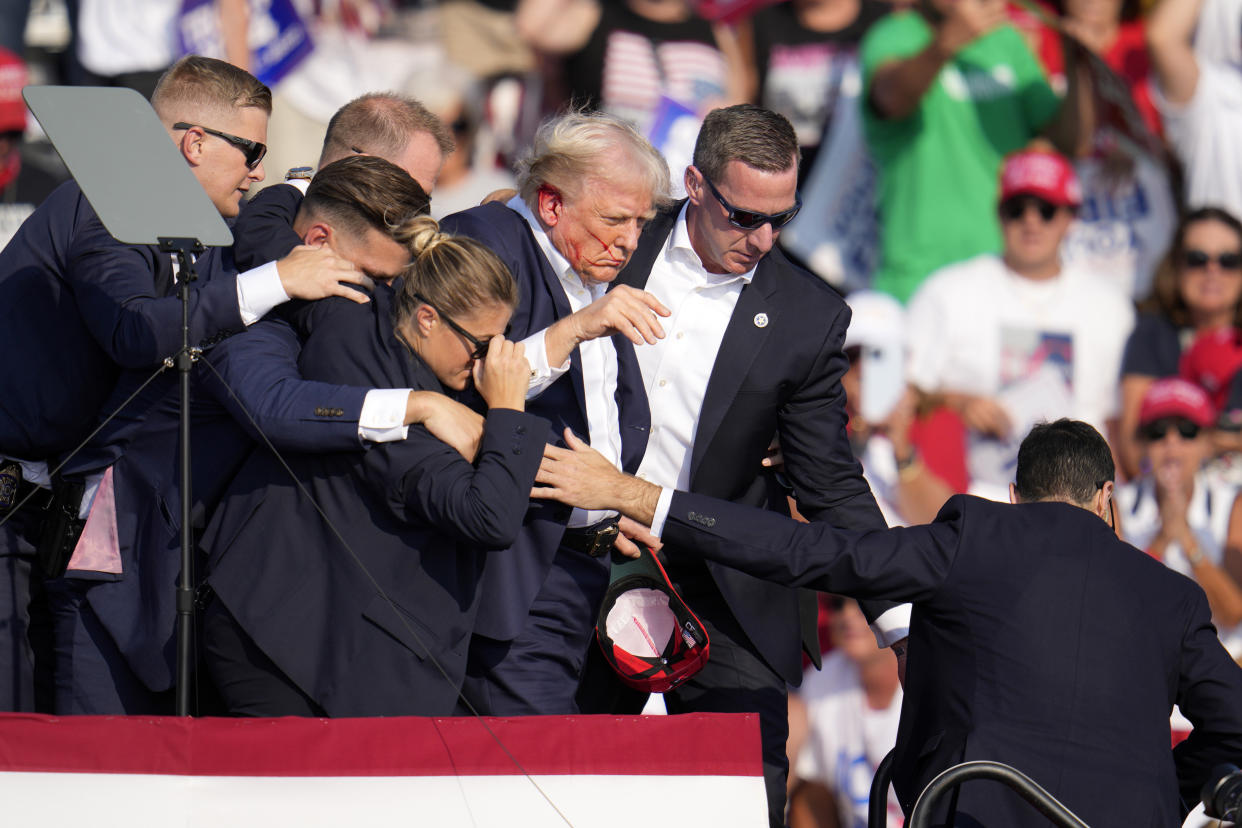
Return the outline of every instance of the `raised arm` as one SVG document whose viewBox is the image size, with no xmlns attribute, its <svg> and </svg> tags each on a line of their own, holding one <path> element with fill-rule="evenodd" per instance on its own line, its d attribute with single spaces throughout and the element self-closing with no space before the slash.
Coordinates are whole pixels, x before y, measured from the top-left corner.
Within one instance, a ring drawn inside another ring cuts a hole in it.
<svg viewBox="0 0 1242 828">
<path fill-rule="evenodd" d="M 1202 6 L 1202 0 L 1162 0 L 1148 16 L 1146 23 L 1146 36 L 1156 80 L 1164 97 L 1171 103 L 1179 106 L 1190 102 L 1197 87 L 1199 76 L 1199 64 L 1193 49 L 1192 38 Z"/>
<path fill-rule="evenodd" d="M 571 54 L 585 46 L 600 19 L 602 11 L 598 0 L 520 0 L 516 10 L 516 26 L 519 36 L 531 47 L 543 53 L 555 55 Z"/>
<path fill-rule="evenodd" d="M 883 63 L 875 71 L 870 84 L 868 102 L 882 119 L 899 120 L 910 116 L 918 107 L 924 95 L 935 80 L 941 68 L 961 50 L 978 38 L 1005 22 L 1005 3 L 1001 0 L 957 0 L 946 15 L 934 26 L 931 42 L 916 54 Z"/>
</svg>

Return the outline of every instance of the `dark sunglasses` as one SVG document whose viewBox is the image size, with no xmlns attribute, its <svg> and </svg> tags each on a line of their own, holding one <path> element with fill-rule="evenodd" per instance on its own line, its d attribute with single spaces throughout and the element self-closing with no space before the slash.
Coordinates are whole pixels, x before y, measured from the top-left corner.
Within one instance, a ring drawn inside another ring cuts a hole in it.
<svg viewBox="0 0 1242 828">
<path fill-rule="evenodd" d="M 173 130 L 187 130 L 193 128 L 197 128 L 208 134 L 215 136 L 231 144 L 243 152 L 245 157 L 245 163 L 248 169 L 253 170 L 259 165 L 267 152 L 267 148 L 265 144 L 200 125 L 183 122 L 173 124 Z"/>
<path fill-rule="evenodd" d="M 1200 426 L 1192 421 L 1179 417 L 1163 418 L 1141 426 L 1139 435 L 1145 440 L 1154 442 L 1163 440 L 1170 431 L 1175 428 L 1182 439 L 1190 440 L 1195 439 L 1199 434 L 1201 430 Z"/>
<path fill-rule="evenodd" d="M 1059 208 L 1058 206 L 1039 198 L 1030 196 L 1008 199 L 1000 204 L 1000 214 L 1006 221 L 1016 221 L 1022 219 L 1030 207 L 1035 207 L 1042 221 L 1046 223 L 1051 221 L 1055 216 Z"/>
<path fill-rule="evenodd" d="M 744 230 L 754 230 L 766 223 L 771 223 L 773 230 L 778 230 L 787 224 L 798 214 L 802 205 L 800 195 L 796 194 L 795 199 L 795 205 L 790 209 L 774 214 L 766 214 L 737 208 L 726 200 L 708 178 L 704 174 L 703 179 L 714 196 L 726 210 L 728 221 L 734 226 Z"/>
<path fill-rule="evenodd" d="M 485 359 L 491 338 L 482 340 L 474 336 L 459 325 L 448 316 L 419 294 L 415 293 L 413 298 L 436 311 L 439 316 L 451 329 L 464 338 L 474 347 L 470 355 L 472 359 L 479 360 Z"/>
<path fill-rule="evenodd" d="M 1205 268 L 1214 261 L 1222 270 L 1237 270 L 1242 269 L 1242 253 L 1234 252 L 1226 252 L 1213 256 L 1202 250 L 1192 249 L 1184 251 L 1183 263 L 1186 268 L 1191 269 Z"/>
</svg>

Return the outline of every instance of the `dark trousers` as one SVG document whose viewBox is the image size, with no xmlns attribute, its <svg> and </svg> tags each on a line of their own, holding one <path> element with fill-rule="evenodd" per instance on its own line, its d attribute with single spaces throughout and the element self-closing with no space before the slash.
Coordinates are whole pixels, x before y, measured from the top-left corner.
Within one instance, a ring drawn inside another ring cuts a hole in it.
<svg viewBox="0 0 1242 828">
<path fill-rule="evenodd" d="M 52 712 L 51 673 L 51 632 L 41 574 L 35 559 L 35 548 L 29 537 L 32 522 L 41 519 L 33 508 L 28 506 L 9 518 L 0 529 L 0 712 Z"/>
<path fill-rule="evenodd" d="M 478 714 L 499 716 L 575 714 L 579 712 L 575 698 L 589 648 L 593 645 L 594 627 L 609 579 L 609 557 L 598 558 L 561 547 L 528 616 L 526 626 L 514 641 L 499 641 L 476 635 L 471 639 L 466 676 L 461 695 Z M 459 713 L 471 712 L 463 706 Z"/>
<path fill-rule="evenodd" d="M 206 667 L 227 711 L 230 715 L 252 717 L 286 716 L 325 717 L 326 712 L 280 670 L 245 631 L 218 598 L 213 600 L 203 613 L 203 644 Z"/>
<path fill-rule="evenodd" d="M 710 657 L 700 672 L 677 688 L 663 695 L 669 714 L 697 712 L 757 713 L 760 720 L 764 777 L 771 828 L 783 828 L 788 768 L 786 749 L 788 735 L 787 683 L 762 659 L 730 611 L 709 573 L 702 567 L 669 568 L 670 580 L 706 628 L 710 641 Z M 582 713 L 638 714 L 649 697 L 622 684 L 594 646 L 576 699 Z"/>
<path fill-rule="evenodd" d="M 172 715 L 176 704 L 173 690 L 152 691 L 134 672 L 88 601 L 89 591 L 101 582 L 63 576 L 46 582 L 53 634 L 54 712 L 59 715 Z"/>
</svg>

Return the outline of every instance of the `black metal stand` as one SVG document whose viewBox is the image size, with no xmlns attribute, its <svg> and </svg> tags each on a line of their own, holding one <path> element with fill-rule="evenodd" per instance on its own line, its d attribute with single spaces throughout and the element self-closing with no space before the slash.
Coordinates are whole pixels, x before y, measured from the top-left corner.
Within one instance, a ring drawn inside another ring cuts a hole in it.
<svg viewBox="0 0 1242 828">
<path fill-rule="evenodd" d="M 1063 828 L 1089 828 L 1084 822 L 1043 788 L 1024 774 L 1003 763 L 988 761 L 973 761 L 960 764 L 943 771 L 923 790 L 910 814 L 907 828 L 928 828 L 931 823 L 932 807 L 942 794 L 969 780 L 976 779 L 989 779 L 1003 783 L 1012 789 L 1054 824 Z"/>
<path fill-rule="evenodd" d="M 888 820 L 888 791 L 890 783 L 895 750 L 890 750 L 881 761 L 877 767 L 871 784 L 868 813 L 868 828 L 886 828 Z"/>
<path fill-rule="evenodd" d="M 197 239 L 159 237 L 159 250 L 175 254 L 178 262 L 177 286 L 182 305 L 182 346 L 175 359 L 180 385 L 180 463 L 181 527 L 181 567 L 176 599 L 177 622 L 176 627 L 177 658 L 176 677 L 176 716 L 190 716 L 194 627 L 194 585 L 190 438 L 190 373 L 198 352 L 191 348 L 189 339 L 190 285 L 196 278 L 194 256 L 204 253 L 205 248 Z"/>
</svg>

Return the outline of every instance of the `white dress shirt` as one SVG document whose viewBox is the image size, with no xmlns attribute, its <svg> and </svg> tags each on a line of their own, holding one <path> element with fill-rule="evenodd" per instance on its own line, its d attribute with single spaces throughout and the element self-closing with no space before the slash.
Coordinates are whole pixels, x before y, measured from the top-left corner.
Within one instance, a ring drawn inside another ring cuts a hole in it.
<svg viewBox="0 0 1242 828">
<path fill-rule="evenodd" d="M 651 409 L 651 432 L 638 476 L 663 488 L 651 529 L 657 536 L 662 532 L 674 490 L 689 490 L 693 441 L 708 383 L 724 335 L 743 288 L 753 280 L 754 269 L 742 274 L 709 274 L 691 245 L 686 220 L 688 203 L 683 208 L 666 243 L 654 262 L 645 288 L 671 310 L 671 316 L 663 322 L 667 334 L 663 340 L 636 349 Z M 873 629 L 881 646 L 887 646 L 908 634 L 910 606 L 901 604 L 876 619 Z"/>
<path fill-rule="evenodd" d="M 617 354 L 610 338 L 602 337 L 578 345 L 583 376 L 589 444 L 615 465 L 620 466 L 621 448 L 619 412 L 615 401 L 618 381 Z M 515 197 L 506 204 L 525 219 L 566 294 L 571 312 L 577 312 L 603 296 L 607 289 L 607 284 L 586 285 L 567 260 L 554 246 L 537 218 L 519 197 Z M 532 373 L 527 399 L 535 398 L 569 370 L 571 362 L 568 358 L 561 365 L 549 366 L 544 329 L 529 336 L 523 342 Z M 590 511 L 574 508 L 568 523 L 571 528 L 588 526 L 616 514 L 610 511 Z"/>
</svg>

